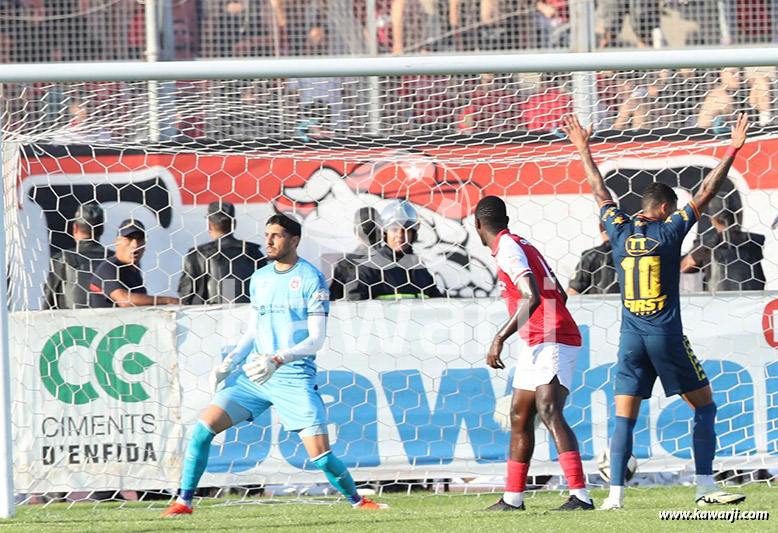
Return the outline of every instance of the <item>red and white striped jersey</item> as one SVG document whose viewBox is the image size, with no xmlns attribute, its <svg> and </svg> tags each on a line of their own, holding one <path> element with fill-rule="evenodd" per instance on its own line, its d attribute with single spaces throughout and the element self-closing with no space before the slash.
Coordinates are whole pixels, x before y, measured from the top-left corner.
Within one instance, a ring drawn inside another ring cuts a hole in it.
<svg viewBox="0 0 778 533">
<path fill-rule="evenodd" d="M 581 336 L 577 325 L 567 309 L 553 272 L 537 249 L 525 239 L 512 234 L 507 230 L 502 230 L 494 241 L 492 255 L 496 258 L 499 288 L 512 317 L 518 308 L 521 296 L 516 286 L 517 281 L 524 275 L 533 274 L 539 290 L 541 302 L 539 306 L 520 330 L 519 334 L 523 341 L 532 346 L 547 342 L 553 342 L 573 346 L 581 346 Z"/>
</svg>

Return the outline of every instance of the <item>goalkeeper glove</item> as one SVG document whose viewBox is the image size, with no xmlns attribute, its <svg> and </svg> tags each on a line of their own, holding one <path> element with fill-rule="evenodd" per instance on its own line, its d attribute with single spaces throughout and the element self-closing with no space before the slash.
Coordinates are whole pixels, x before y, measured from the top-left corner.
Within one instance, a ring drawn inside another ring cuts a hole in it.
<svg viewBox="0 0 778 533">
<path fill-rule="evenodd" d="M 212 369 L 209 379 L 210 385 L 213 392 L 216 392 L 220 383 L 226 379 L 235 369 L 237 365 L 232 353 L 223 359 L 222 363 Z"/>
<path fill-rule="evenodd" d="M 243 369 L 249 379 L 258 385 L 262 385 L 270 379 L 274 373 L 283 363 L 278 357 L 265 354 L 260 354 L 244 365 Z"/>
</svg>

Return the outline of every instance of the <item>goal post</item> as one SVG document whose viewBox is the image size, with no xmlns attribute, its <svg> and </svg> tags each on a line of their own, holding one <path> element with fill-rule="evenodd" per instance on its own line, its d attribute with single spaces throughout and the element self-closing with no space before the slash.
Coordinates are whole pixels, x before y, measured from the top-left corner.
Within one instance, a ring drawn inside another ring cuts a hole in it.
<svg viewBox="0 0 778 533">
<path fill-rule="evenodd" d="M 384 235 L 380 213 L 397 200 L 409 204 L 420 220 L 414 249 L 445 297 L 402 301 L 333 301 L 327 344 L 318 357 L 320 390 L 327 406 L 333 447 L 362 484 L 443 479 L 466 491 L 499 486 L 504 469 L 511 373 L 488 370 L 482 360 L 498 323 L 504 320 L 492 258 L 473 229 L 473 210 L 481 196 L 494 194 L 507 200 L 512 229 L 535 243 L 566 288 L 584 251 L 601 244 L 597 210 L 575 153 L 557 127 L 562 112 L 584 112 L 595 127 L 595 154 L 607 185 L 626 213 L 637 214 L 642 188 L 656 179 L 673 186 L 683 204 L 726 150 L 732 116 L 740 110 L 751 113 L 755 126 L 717 201 L 684 243 L 683 254 L 708 253 L 708 262 L 682 277 L 685 327 L 712 383 L 719 410 L 719 471 L 746 471 L 749 479 L 778 464 L 778 367 L 774 360 L 778 255 L 771 237 L 778 208 L 778 128 L 775 122 L 778 47 L 715 50 L 180 62 L 6 65 L 0 71 L 0 132 L 4 194 L 0 239 L 10 289 L 0 297 L 0 392 L 6 424 L 0 431 L 7 471 L 0 515 L 11 516 L 16 502 L 48 501 L 46 494 L 65 493 L 77 501 L 107 491 L 116 499 L 176 488 L 189 432 L 211 397 L 207 378 L 220 353 L 239 338 L 247 313 L 246 303 L 129 309 L 44 309 L 51 257 L 74 246 L 72 224 L 78 205 L 98 203 L 106 213 L 101 243 L 110 248 L 123 219 L 143 221 L 149 237 L 141 266 L 150 295 L 177 296 L 187 251 L 210 241 L 206 218 L 211 201 L 234 203 L 237 238 L 261 243 L 267 217 L 280 212 L 299 218 L 304 226 L 299 254 L 317 265 L 331 282 L 336 265 L 360 245 L 357 224 L 372 222 L 375 254 Z M 596 478 L 598 455 L 608 447 L 620 308 L 617 295 L 581 295 L 568 301 L 584 339 L 566 413 L 579 439 L 587 473 Z M 202 487 L 263 486 L 267 492 L 325 479 L 307 462 L 298 440 L 269 412 L 216 438 Z M 682 471 L 690 462 L 689 408 L 657 387 L 641 412 L 634 443 L 640 470 L 649 473 Z M 719 264 L 744 243 L 755 243 L 763 257 L 749 278 L 736 280 Z M 532 475 L 559 475 L 555 448 L 541 428 Z M 710 218 L 722 211 L 745 242 L 717 231 Z M 514 361 L 515 343 L 505 353 Z M 722 289 L 731 280 L 739 290 Z"/>
</svg>

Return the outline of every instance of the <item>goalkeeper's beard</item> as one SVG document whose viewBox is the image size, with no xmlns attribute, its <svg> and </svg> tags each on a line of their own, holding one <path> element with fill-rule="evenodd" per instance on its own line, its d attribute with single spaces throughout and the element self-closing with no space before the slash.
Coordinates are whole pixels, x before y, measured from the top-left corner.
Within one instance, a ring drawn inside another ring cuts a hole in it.
<svg viewBox="0 0 778 533">
<path fill-rule="evenodd" d="M 269 248 L 267 251 L 267 257 L 271 260 L 275 261 L 279 263 L 289 263 L 293 257 L 294 249 L 289 249 Z"/>
</svg>

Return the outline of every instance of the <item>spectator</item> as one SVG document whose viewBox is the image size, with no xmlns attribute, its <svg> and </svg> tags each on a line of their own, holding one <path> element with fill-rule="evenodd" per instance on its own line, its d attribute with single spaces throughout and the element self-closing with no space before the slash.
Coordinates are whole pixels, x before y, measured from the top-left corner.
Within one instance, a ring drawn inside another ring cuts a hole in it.
<svg viewBox="0 0 778 533">
<path fill-rule="evenodd" d="M 439 50 L 444 45 L 443 38 L 444 30 L 442 13 L 447 6 L 446 0 L 393 0 L 391 6 L 392 40 L 392 50 L 395 55 L 405 54 L 422 53 Z"/>
<path fill-rule="evenodd" d="M 611 243 L 604 226 L 600 223 L 599 227 L 603 242 L 598 246 L 584 251 L 572 277 L 567 291 L 568 295 L 585 294 L 614 294 L 619 293 L 619 288 L 616 271 L 613 262 Z"/>
<path fill-rule="evenodd" d="M 774 0 L 724 0 L 733 8 L 734 22 L 734 41 L 738 44 L 772 44 L 774 36 L 773 9 L 775 9 Z"/>
<path fill-rule="evenodd" d="M 563 79 L 547 72 L 542 74 L 539 90 L 527 99 L 523 107 L 522 116 L 525 128 L 529 131 L 538 132 L 547 132 L 556 130 L 563 115 L 572 113 L 572 101 L 570 97 L 562 88 Z"/>
<path fill-rule="evenodd" d="M 205 120 L 202 101 L 209 97 L 209 88 L 208 81 L 202 80 L 176 80 L 175 85 L 176 131 L 182 140 L 205 137 Z M 184 19 L 178 19 L 173 22 L 174 40 L 174 58 L 178 61 L 189 61 L 194 60 L 192 35 L 188 22 Z"/>
<path fill-rule="evenodd" d="M 103 232 L 104 216 L 102 208 L 98 204 L 90 203 L 81 206 L 76 210 L 72 224 L 72 235 L 75 242 L 74 249 L 62 251 L 52 256 L 50 269 L 44 290 L 44 309 L 76 309 L 89 307 L 89 295 L 92 276 L 97 266 L 106 259 L 109 253 L 98 241 Z"/>
<path fill-rule="evenodd" d="M 194 60 L 195 58 L 192 47 L 192 36 L 187 21 L 183 19 L 176 19 L 173 23 L 174 60 L 187 61 Z"/>
<path fill-rule="evenodd" d="M 179 283 L 178 291 L 182 304 L 191 305 L 236 303 L 249 303 L 249 282 L 252 274 L 266 263 L 259 245 L 251 242 L 238 240 L 233 235 L 236 225 L 234 204 L 216 201 L 209 204 L 207 212 L 208 228 L 212 241 L 189 250 L 184 260 L 183 273 Z"/>
<path fill-rule="evenodd" d="M 618 40 L 623 28 L 626 15 L 629 15 L 631 26 L 637 38 L 637 46 L 643 48 L 653 46 L 655 38 L 655 30 L 659 29 L 660 23 L 660 9 L 658 0 L 599 0 L 597 18 L 603 22 L 603 34 L 600 40 L 600 48 L 618 46 L 622 44 Z"/>
<path fill-rule="evenodd" d="M 699 123 L 700 127 L 707 128 L 722 125 L 723 121 L 730 117 L 739 108 L 739 104 L 746 104 L 737 98 L 741 83 L 740 72 L 735 68 L 722 69 L 720 76 L 720 80 L 706 96 L 701 109 Z M 774 83 L 776 78 L 775 67 L 748 67 L 743 70 L 743 76 L 749 88 L 748 100 L 747 104 L 749 108 L 757 113 L 759 126 L 768 126 L 773 120 L 771 105 L 771 87 Z"/>
<path fill-rule="evenodd" d="M 771 88 L 774 86 L 776 79 L 776 69 L 773 65 L 763 67 L 746 67 L 744 70 L 744 76 L 749 88 L 748 103 L 749 107 L 757 113 L 759 125 L 763 127 L 770 125 L 773 121 Z"/>
<path fill-rule="evenodd" d="M 416 238 L 419 225 L 417 211 L 406 201 L 394 201 L 381 212 L 381 219 L 385 244 L 379 247 L 369 260 L 357 266 L 357 282 L 347 293 L 349 300 L 423 298 L 441 296 L 433 276 L 422 263 L 419 257 L 413 253 L 412 245 Z"/>
<path fill-rule="evenodd" d="M 492 74 L 481 74 L 477 85 L 470 96 L 469 103 L 463 110 L 458 121 L 459 131 L 478 133 L 484 132 L 499 133 L 516 129 L 516 117 L 519 105 L 516 90 L 508 90 L 509 76 L 496 76 Z"/>
<path fill-rule="evenodd" d="M 178 44 L 177 37 L 181 37 L 175 34 L 176 25 L 182 23 L 186 28 L 186 38 L 191 56 L 194 58 L 201 56 L 201 33 L 200 29 L 203 8 L 201 0 L 177 0 L 174 4 L 173 8 L 174 30 L 174 46 L 177 50 Z M 174 53 L 180 53 L 178 50 Z"/>
<path fill-rule="evenodd" d="M 14 45 L 18 53 L 18 62 L 26 63 L 43 62 L 51 62 L 54 58 L 53 53 L 56 47 L 55 36 L 52 31 L 53 27 L 52 15 L 44 0 L 19 0 L 12 3 L 18 6 L 17 16 L 20 18 L 11 26 L 16 32 L 14 36 Z"/>
<path fill-rule="evenodd" d="M 142 274 L 139 268 L 140 261 L 145 250 L 146 236 L 145 228 L 142 223 L 128 218 L 121 223 L 115 243 L 116 253 L 98 265 L 94 272 L 90 286 L 90 308 L 128 307 L 158 305 L 172 305 L 180 303 L 177 298 L 158 296 L 149 296 L 145 287 Z"/>
<path fill-rule="evenodd" d="M 732 116 L 735 111 L 735 100 L 740 82 L 737 68 L 726 68 L 720 72 L 718 81 L 705 97 L 702 103 L 699 115 L 699 127 L 704 128 L 710 128 L 721 125 L 722 122 Z"/>
<path fill-rule="evenodd" d="M 376 34 L 375 38 L 379 54 L 392 52 L 393 48 L 392 37 L 392 25 L 391 16 L 393 0 L 375 0 L 375 20 Z M 367 5 L 370 0 L 354 0 L 353 5 L 353 9 L 355 20 L 361 27 L 366 50 L 367 44 L 372 40 L 372 36 L 369 34 L 368 13 Z"/>
<path fill-rule="evenodd" d="M 647 129 L 667 126 L 674 118 L 668 111 L 672 96 L 667 93 L 666 89 L 670 75 L 669 71 L 663 70 L 658 72 L 650 72 L 640 76 L 627 79 L 622 87 L 622 99 L 614 125 L 614 129 Z"/>
<path fill-rule="evenodd" d="M 716 231 L 715 235 L 711 242 L 703 243 L 681 260 L 681 272 L 688 273 L 702 271 L 704 287 L 711 292 L 730 291 L 764 290 L 766 280 L 761 263 L 763 258 L 763 247 L 766 238 L 762 235 L 742 231 L 734 213 L 726 208 L 722 200 L 718 199 L 710 205 L 715 213 L 712 217 L 712 224 Z"/>
<path fill-rule="evenodd" d="M 269 55 L 271 48 L 271 42 L 265 34 L 262 24 L 262 11 L 259 3 L 251 0 L 221 0 L 217 7 L 218 11 L 214 21 L 214 41 L 215 47 L 214 56 L 223 58 L 247 56 L 264 56 Z M 272 2 L 274 8 L 280 4 L 280 0 Z"/>
<path fill-rule="evenodd" d="M 719 8 L 722 2 L 707 0 L 681 0 L 675 2 L 681 21 L 681 26 L 685 27 L 685 31 L 683 31 L 684 45 L 688 47 L 699 46 L 731 45 L 731 38 L 728 43 L 722 30 Z M 731 35 L 731 31 L 726 31 L 727 36 Z M 673 5 L 667 6 L 672 9 Z"/>
<path fill-rule="evenodd" d="M 333 272 L 333 280 L 330 286 L 330 300 L 336 300 L 343 298 L 357 281 L 357 267 L 371 258 L 374 249 L 381 241 L 382 236 L 378 212 L 373 207 L 362 207 L 355 213 L 355 225 L 354 232 L 359 242 L 358 248 L 336 263 Z"/>
<path fill-rule="evenodd" d="M 484 0 L 480 2 L 475 0 L 448 0 L 448 10 L 449 22 L 454 40 L 454 49 L 458 51 L 471 51 L 479 48 L 479 36 L 482 25 L 487 21 L 483 19 L 490 11 L 484 7 L 492 0 Z"/>
<path fill-rule="evenodd" d="M 539 30 L 542 36 L 541 47 L 546 48 L 569 48 L 570 44 L 570 33 L 569 0 L 539 0 L 536 5 Z"/>
<path fill-rule="evenodd" d="M 454 114 L 457 96 L 454 92 L 451 76 L 418 75 L 403 76 L 398 92 L 400 109 L 399 115 L 405 115 L 412 128 L 431 133 L 444 131 L 450 128 Z"/>
<path fill-rule="evenodd" d="M 480 49 L 485 50 L 520 50 L 538 48 L 536 18 L 537 0 L 511 0 L 507 2 L 500 2 L 496 0 L 481 0 L 481 12 Z"/>
<path fill-rule="evenodd" d="M 288 80 L 286 86 L 298 99 L 302 122 L 296 125 L 296 134 L 304 140 L 310 140 L 317 137 L 331 135 L 334 130 L 343 129 L 347 126 L 341 114 L 343 106 L 343 78 L 332 78 L 312 77 L 310 78 L 292 78 Z M 327 36 L 326 28 L 318 26 L 310 29 L 307 38 L 306 55 L 313 56 L 326 54 Z"/>
</svg>

